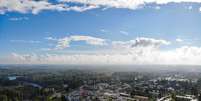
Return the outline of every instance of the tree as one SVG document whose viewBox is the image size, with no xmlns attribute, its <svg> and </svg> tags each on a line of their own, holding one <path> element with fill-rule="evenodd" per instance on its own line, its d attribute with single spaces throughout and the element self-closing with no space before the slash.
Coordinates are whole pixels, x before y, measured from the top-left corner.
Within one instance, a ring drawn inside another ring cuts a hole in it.
<svg viewBox="0 0 201 101">
<path fill-rule="evenodd" d="M 174 91 L 172 94 L 171 92 L 171 96 L 172 100 L 170 101 L 176 101 L 176 95 Z"/>
</svg>

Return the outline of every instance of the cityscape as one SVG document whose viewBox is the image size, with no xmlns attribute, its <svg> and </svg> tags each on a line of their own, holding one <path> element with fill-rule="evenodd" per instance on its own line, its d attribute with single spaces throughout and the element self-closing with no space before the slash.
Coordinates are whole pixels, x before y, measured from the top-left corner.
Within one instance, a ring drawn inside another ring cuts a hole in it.
<svg viewBox="0 0 201 101">
<path fill-rule="evenodd" d="M 0 99 L 3 101 L 28 101 L 32 99 L 31 101 L 201 101 L 201 71 L 200 67 L 194 66 L 188 66 L 197 70 L 196 73 L 190 70 L 178 71 L 174 69 L 168 71 L 155 68 L 164 68 L 167 66 L 148 66 L 153 70 L 147 71 L 142 69 L 140 70 L 135 70 L 131 68 L 143 68 L 140 66 L 126 66 L 131 70 L 120 70 L 115 66 L 108 67 L 110 70 L 106 68 L 93 68 L 83 69 L 78 66 L 25 66 L 21 65 L 17 66 L 8 65 L 4 65 L 0 67 L 1 72 L 0 81 L 1 86 L 0 93 Z M 183 66 L 178 66 L 175 68 L 180 68 Z M 54 68 L 57 67 L 57 69 Z"/>
</svg>

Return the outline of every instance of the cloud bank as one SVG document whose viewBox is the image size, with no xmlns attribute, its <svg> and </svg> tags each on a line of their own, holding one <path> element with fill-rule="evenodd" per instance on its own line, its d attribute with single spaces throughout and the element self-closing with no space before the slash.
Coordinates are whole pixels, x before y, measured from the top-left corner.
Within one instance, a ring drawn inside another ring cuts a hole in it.
<svg viewBox="0 0 201 101">
<path fill-rule="evenodd" d="M 49 2 L 47 1 L 49 0 L 0 0 L 0 14 L 5 14 L 7 12 L 11 12 L 28 13 L 37 14 L 42 11 L 46 10 L 57 11 L 71 11 L 71 10 L 80 12 L 95 8 L 97 7 L 93 6 L 90 6 L 92 5 L 86 6 L 69 6 L 65 4 L 61 3 L 54 4 Z"/>
<path fill-rule="evenodd" d="M 174 3 L 181 3 L 185 2 L 190 3 L 201 3 L 201 1 L 199 0 L 58 0 L 61 2 L 65 2 L 70 3 L 68 2 L 75 3 L 86 4 L 100 6 L 112 8 L 122 8 L 135 9 L 139 8 L 139 7 L 147 4 L 151 4 L 153 3 L 163 5 L 163 4 Z"/>
<path fill-rule="evenodd" d="M 53 3 L 47 0 L 0 0 L 0 14 L 4 14 L 7 12 L 11 12 L 28 13 L 37 14 L 42 11 L 46 10 L 57 11 L 76 11 L 81 12 L 97 8 L 104 8 L 102 9 L 109 8 L 124 8 L 134 10 L 144 6 L 148 4 L 155 4 L 162 5 L 170 3 L 185 3 L 183 2 L 192 3 L 201 3 L 201 1 L 199 0 L 57 0 L 57 2 L 55 3 Z M 72 3 L 77 4 L 79 5 L 77 5 L 71 6 Z"/>
<path fill-rule="evenodd" d="M 183 64 L 190 65 L 201 65 L 201 47 L 187 46 L 183 46 L 173 49 L 167 50 L 163 50 L 162 46 L 164 46 L 171 45 L 169 41 L 160 39 L 148 38 L 140 37 L 133 40 L 125 41 L 115 41 L 110 44 L 108 44 L 114 47 L 113 48 L 107 52 L 101 52 L 97 51 L 94 53 L 91 52 L 90 54 L 83 53 L 75 54 L 48 54 L 50 53 L 42 54 L 24 54 L 12 53 L 11 58 L 14 62 L 14 63 L 31 64 L 84 64 L 101 64 L 105 65 L 110 64 L 142 64 L 160 64 L 165 65 L 163 64 L 172 65 L 180 64 L 185 65 Z M 90 39 L 90 37 L 86 37 L 74 36 L 71 38 L 74 40 L 85 40 L 85 41 Z M 102 45 L 102 42 L 101 44 L 93 41 L 89 41 L 90 44 L 98 45 Z"/>
</svg>

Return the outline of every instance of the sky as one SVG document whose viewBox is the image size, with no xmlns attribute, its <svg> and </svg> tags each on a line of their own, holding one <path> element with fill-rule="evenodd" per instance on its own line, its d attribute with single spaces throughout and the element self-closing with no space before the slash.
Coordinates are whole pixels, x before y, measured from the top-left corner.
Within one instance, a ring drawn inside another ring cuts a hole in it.
<svg viewBox="0 0 201 101">
<path fill-rule="evenodd" d="M 143 65 L 151 64 L 170 65 L 201 65 L 201 0 L 0 0 L 0 64 L 73 64 L 80 65 L 84 64 L 101 65 L 111 65 L 115 64 L 124 65 L 138 64 Z"/>
</svg>

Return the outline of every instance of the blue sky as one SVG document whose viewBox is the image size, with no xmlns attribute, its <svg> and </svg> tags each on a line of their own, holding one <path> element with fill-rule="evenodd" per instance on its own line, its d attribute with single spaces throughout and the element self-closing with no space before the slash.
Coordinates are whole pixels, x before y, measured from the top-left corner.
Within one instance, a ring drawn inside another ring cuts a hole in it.
<svg viewBox="0 0 201 101">
<path fill-rule="evenodd" d="M 193 58 L 197 59 L 186 64 L 197 64 L 201 59 L 196 56 L 201 55 L 200 49 L 201 45 L 201 13 L 200 9 L 201 5 L 200 2 L 166 3 L 167 4 L 153 3 L 148 3 L 144 5 L 139 5 L 133 8 L 129 6 L 118 7 L 111 5 L 106 5 L 97 3 L 85 4 L 88 6 L 92 5 L 96 7 L 83 11 L 71 10 L 67 10 L 59 11 L 50 9 L 40 10 L 33 14 L 34 10 L 30 9 L 26 10 L 21 4 L 18 5 L 23 7 L 21 8 L 16 8 L 18 0 L 12 0 L 10 1 L 16 3 L 16 5 L 10 7 L 9 5 L 0 5 L 0 12 L 3 12 L 0 16 L 0 41 L 1 45 L 0 50 L 0 63 L 4 64 L 8 63 L 40 64 L 48 64 L 49 60 L 45 62 L 38 61 L 42 57 L 48 56 L 57 55 L 58 58 L 68 57 L 68 55 L 76 55 L 80 54 L 85 56 L 77 57 L 81 59 L 85 57 L 90 59 L 99 58 L 94 63 L 100 64 L 105 63 L 105 61 L 99 62 L 99 60 L 103 59 L 102 55 L 107 54 L 109 58 L 106 58 L 111 61 L 110 64 L 116 63 L 117 60 L 112 60 L 114 58 L 121 58 L 119 61 L 123 60 L 122 64 L 158 64 L 158 63 L 157 59 L 164 59 L 164 64 L 175 64 L 169 59 L 176 59 L 178 64 L 182 64 Z M 137 43 L 137 39 L 139 42 L 144 42 L 140 47 L 140 51 L 144 52 L 149 51 L 149 55 L 139 57 L 134 50 L 139 50 L 139 47 L 135 48 L 128 46 L 134 44 L 134 47 Z M 69 3 L 64 0 L 63 3 L 70 6 L 67 7 L 85 5 L 81 0 L 79 0 L 75 3 Z M 155 56 L 156 53 L 153 48 L 158 50 L 162 57 L 156 57 L 156 59 L 149 61 L 143 59 L 151 56 Z M 184 57 L 177 56 L 168 57 L 162 56 L 165 54 L 176 54 L 177 50 L 182 51 L 180 53 L 188 56 Z M 55 64 L 71 63 L 72 61 L 66 58 L 62 60 L 56 60 Z M 131 62 L 135 60 L 124 61 L 125 57 L 137 58 L 138 62 Z M 127 55 L 118 57 L 117 55 L 123 53 L 133 54 L 128 56 Z M 47 1 L 55 5 L 61 3 L 58 1 Z M 92 57 L 86 55 L 90 53 L 96 54 Z M 79 64 L 84 60 L 77 60 L 81 62 L 75 62 Z M 171 43 L 167 45 L 164 41 Z M 188 51 L 188 53 L 181 53 L 184 51 Z M 32 59 L 25 60 L 29 57 Z M 3 0 L 1 2 L 6 4 Z M 187 47 L 187 49 L 182 49 Z M 32 1 L 37 2 L 41 1 Z M 107 0 L 112 1 L 114 0 Z"/>
</svg>

